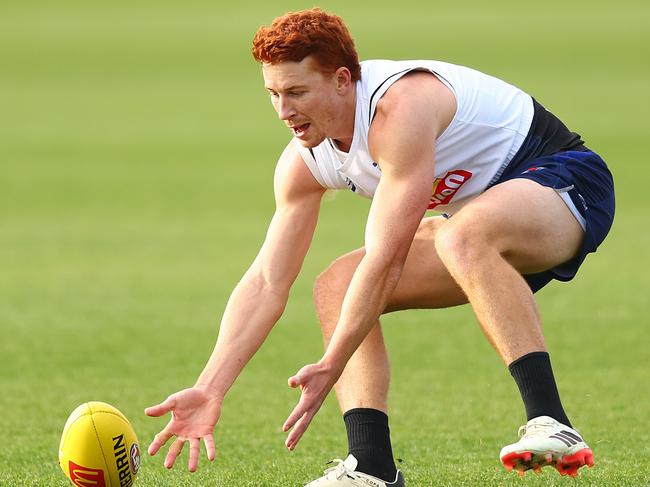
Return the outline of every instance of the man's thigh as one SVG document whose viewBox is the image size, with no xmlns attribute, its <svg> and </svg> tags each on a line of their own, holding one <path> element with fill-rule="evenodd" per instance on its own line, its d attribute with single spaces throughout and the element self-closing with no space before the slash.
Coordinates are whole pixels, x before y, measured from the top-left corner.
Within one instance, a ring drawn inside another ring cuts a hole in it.
<svg viewBox="0 0 650 487">
<path fill-rule="evenodd" d="M 455 227 L 462 232 L 469 245 L 475 245 L 482 251 L 486 249 L 497 251 L 521 274 L 535 274 L 551 269 L 573 258 L 579 251 L 584 235 L 583 229 L 560 195 L 555 190 L 527 179 L 514 179 L 494 186 L 476 198 L 448 220 L 442 217 L 426 218 L 421 223 L 412 245 L 399 283 L 389 302 L 387 312 L 402 309 L 447 307 L 467 303 L 467 297 L 450 275 L 436 251 L 435 242 L 440 230 L 446 231 Z"/>
<path fill-rule="evenodd" d="M 439 231 L 445 227 L 457 226 L 466 234 L 468 242 L 489 246 L 501 253 L 506 260 L 522 274 L 531 274 L 547 270 L 571 259 L 577 252 L 583 238 L 583 230 L 561 197 L 552 189 L 526 179 L 514 179 L 494 186 L 473 200 L 451 218 L 431 217 L 422 220 L 410 249 L 399 281 L 388 302 L 385 313 L 399 310 L 424 308 L 428 309 L 449 307 L 468 303 L 465 294 L 451 276 L 442 262 L 435 248 L 435 241 Z M 364 249 L 360 248 L 341 257 L 333 263 L 329 270 L 333 278 L 331 283 L 342 298 L 351 278 L 364 254 Z"/>
<path fill-rule="evenodd" d="M 563 199 L 556 190 L 528 179 L 512 179 L 496 185 L 470 202 L 449 220 L 448 224 L 462 233 L 471 245 L 487 245 L 490 249 L 498 251 L 513 267 L 523 274 L 540 273 L 573 259 L 579 251 L 584 237 L 584 231 L 576 218 Z"/>
<path fill-rule="evenodd" d="M 430 217 L 422 220 L 410 249 L 399 281 L 390 299 L 385 313 L 405 309 L 430 309 L 450 307 L 468 303 L 464 293 L 452 277 L 442 262 L 435 248 L 435 238 L 438 230 L 449 222 L 444 217 Z"/>
<path fill-rule="evenodd" d="M 498 251 L 520 274 L 534 274 L 551 269 L 573 258 L 578 252 L 584 236 L 584 231 L 560 195 L 554 190 L 527 179 L 514 179 L 494 186 L 473 200 L 449 219 L 439 217 L 425 218 L 420 225 L 410 250 L 399 282 L 389 302 L 387 312 L 403 309 L 422 308 L 442 308 L 467 303 L 466 296 L 448 272 L 436 251 L 435 242 L 442 229 L 442 235 L 454 225 L 460 230 L 468 243 L 486 251 Z"/>
<path fill-rule="evenodd" d="M 423 218 L 410 249 L 399 281 L 387 304 L 385 313 L 399 310 L 424 308 L 424 309 L 449 307 L 467 303 L 467 299 L 462 291 L 450 275 L 438 256 L 435 247 L 435 236 L 437 229 L 447 221 L 442 217 Z M 321 285 L 316 287 L 317 292 L 328 293 L 329 297 L 342 301 L 354 273 L 365 253 L 363 247 L 337 258 L 320 277 Z"/>
</svg>

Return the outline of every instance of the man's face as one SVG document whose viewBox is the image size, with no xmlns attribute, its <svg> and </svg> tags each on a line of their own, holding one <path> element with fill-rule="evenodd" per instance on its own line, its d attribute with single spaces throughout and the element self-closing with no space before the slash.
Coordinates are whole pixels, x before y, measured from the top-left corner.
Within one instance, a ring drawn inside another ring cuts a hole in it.
<svg viewBox="0 0 650 487">
<path fill-rule="evenodd" d="M 264 64 L 262 68 L 265 86 L 271 97 L 272 104 L 279 117 L 291 130 L 295 138 L 305 147 L 315 147 L 327 137 L 335 138 L 340 130 L 339 124 L 342 101 L 341 91 L 339 87 L 340 81 L 336 73 L 328 75 L 316 69 L 315 62 L 310 56 L 299 62 L 285 62 L 274 64 Z"/>
</svg>

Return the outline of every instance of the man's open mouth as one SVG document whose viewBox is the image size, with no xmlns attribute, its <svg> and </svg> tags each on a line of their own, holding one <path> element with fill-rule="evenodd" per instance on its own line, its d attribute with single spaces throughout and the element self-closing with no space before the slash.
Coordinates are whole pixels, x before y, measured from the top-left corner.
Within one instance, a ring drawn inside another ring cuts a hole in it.
<svg viewBox="0 0 650 487">
<path fill-rule="evenodd" d="M 310 123 L 306 123 L 304 124 L 291 127 L 293 132 L 296 137 L 302 137 L 310 126 Z"/>
</svg>

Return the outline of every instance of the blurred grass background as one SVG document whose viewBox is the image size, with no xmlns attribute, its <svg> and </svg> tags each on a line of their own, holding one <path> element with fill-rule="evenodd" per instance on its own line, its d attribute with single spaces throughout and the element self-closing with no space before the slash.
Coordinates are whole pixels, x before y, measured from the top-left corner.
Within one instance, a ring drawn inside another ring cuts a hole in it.
<svg viewBox="0 0 650 487">
<path fill-rule="evenodd" d="M 303 2 L 105 2 L 8 0 L 0 8 L 0 426 L 5 441 L 0 453 L 0 486 L 68 486 L 56 462 L 59 436 L 67 416 L 81 401 L 102 400 L 114 404 L 130 418 L 145 448 L 164 422 L 145 418 L 141 409 L 192 383 L 212 349 L 221 313 L 230 291 L 258 250 L 273 209 L 271 179 L 276 159 L 290 137 L 270 107 L 258 68 L 248 51 L 256 28 L 284 12 L 314 6 Z M 438 59 L 473 66 L 522 87 L 564 120 L 609 162 L 617 183 L 617 220 L 609 238 L 570 285 L 555 283 L 539 294 L 549 344 L 566 408 L 595 451 L 597 466 L 573 482 L 580 485 L 650 486 L 648 310 L 648 167 L 650 62 L 649 5 L 643 1 L 599 2 L 407 2 L 319 2 L 319 6 L 343 16 L 355 38 L 361 58 Z M 383 320 L 393 363 L 391 422 L 395 452 L 411 486 L 519 485 L 523 482 L 501 469 L 497 457 L 501 445 L 511 442 L 524 415 L 513 382 L 483 338 L 468 307 L 449 310 L 399 313 Z M 144 458 L 138 485 L 294 486 L 317 476 L 326 460 L 345 454 L 345 433 L 335 401 L 330 397 L 296 452 L 285 452 L 280 427 L 298 396 L 286 387 L 286 378 L 304 364 L 317 359 L 322 349 L 311 303 L 312 278 L 335 257 L 361 244 L 368 202 L 342 192 L 324 205 L 315 241 L 283 319 L 227 397 L 217 433 L 218 460 L 192 476 L 184 470 L 184 458 L 173 472 L 164 471 L 161 458 Z M 526 485 L 565 485 L 567 480 L 550 471 L 525 481 Z"/>
</svg>

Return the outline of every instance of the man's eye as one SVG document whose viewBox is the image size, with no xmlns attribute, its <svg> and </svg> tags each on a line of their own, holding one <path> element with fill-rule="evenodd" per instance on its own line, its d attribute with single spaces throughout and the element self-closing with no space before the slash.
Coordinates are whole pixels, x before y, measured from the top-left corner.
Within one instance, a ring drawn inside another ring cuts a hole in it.
<svg viewBox="0 0 650 487">
<path fill-rule="evenodd" d="M 304 92 L 295 91 L 291 91 L 287 93 L 291 96 L 296 97 L 300 96 L 304 94 Z"/>
</svg>

